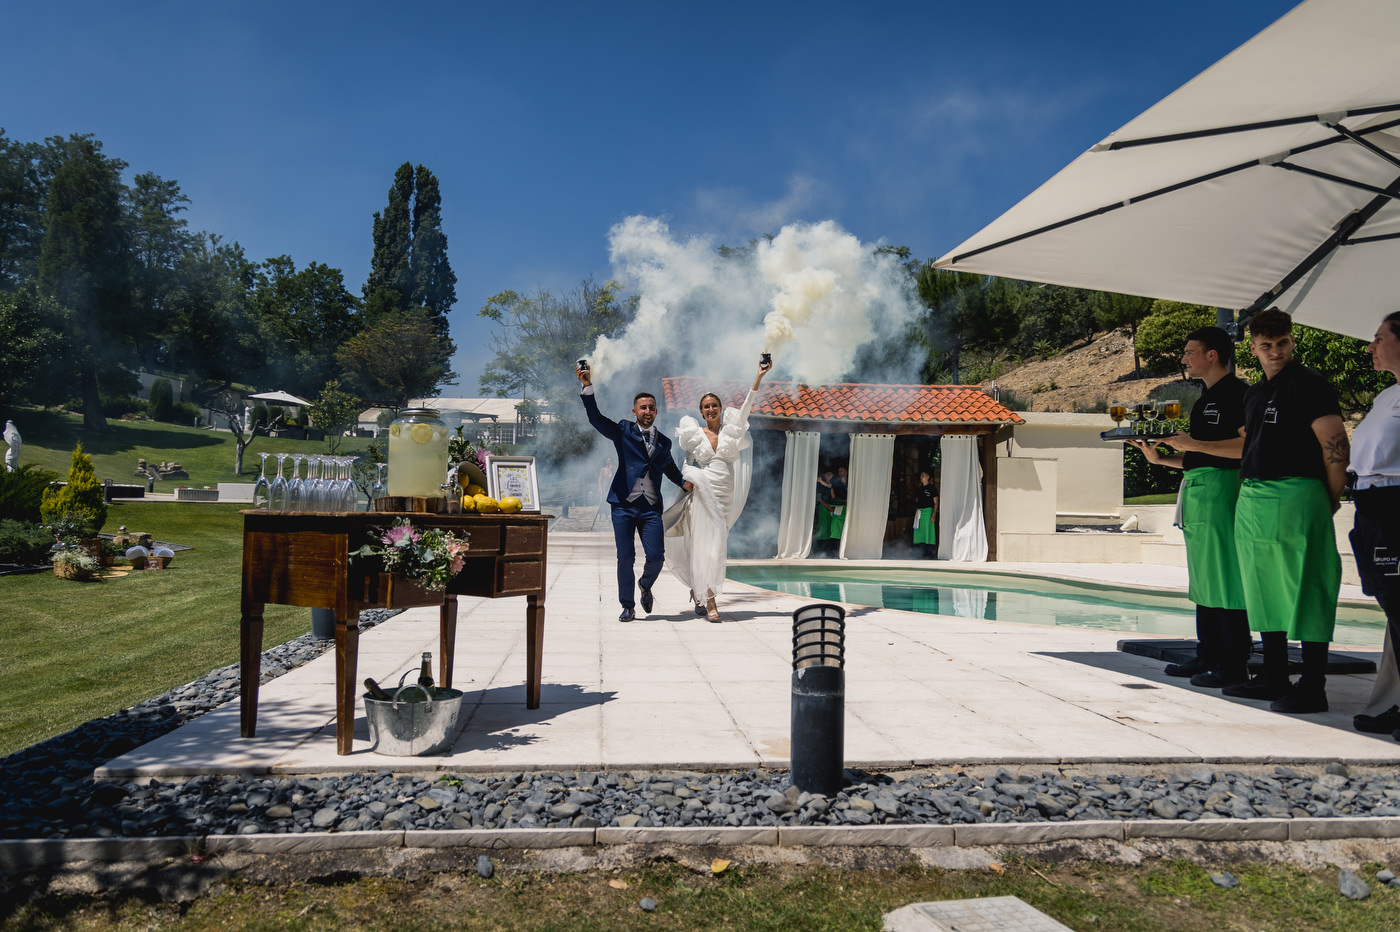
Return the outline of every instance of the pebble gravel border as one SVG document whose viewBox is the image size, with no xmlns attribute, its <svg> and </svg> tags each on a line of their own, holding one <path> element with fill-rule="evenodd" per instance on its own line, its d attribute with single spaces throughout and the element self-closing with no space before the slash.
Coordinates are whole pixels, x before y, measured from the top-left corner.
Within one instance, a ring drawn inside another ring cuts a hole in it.
<svg viewBox="0 0 1400 932">
<path fill-rule="evenodd" d="M 1356 772 L 1336 761 L 1318 773 L 1276 765 L 1266 773 L 1193 764 L 1167 773 L 1085 773 L 1067 768 L 902 773 L 899 777 L 848 769 L 842 791 L 827 797 L 788 786 L 786 773 L 755 769 L 724 773 L 543 771 L 461 776 L 383 772 L 322 776 L 203 775 L 168 781 L 93 780 L 94 768 L 238 696 L 238 667 L 233 664 L 165 694 L 0 760 L 0 778 L 9 792 L 0 807 L 0 869 L 83 860 L 155 859 L 199 852 L 297 852 L 363 847 L 543 847 L 636 844 L 984 846 L 1080 839 L 1172 838 L 1223 841 L 1281 841 L 1400 837 L 1400 771 Z M 305 635 L 263 653 L 262 682 L 321 655 L 330 645 Z M 361 628 L 369 628 L 395 613 L 376 609 L 361 616 Z"/>
</svg>

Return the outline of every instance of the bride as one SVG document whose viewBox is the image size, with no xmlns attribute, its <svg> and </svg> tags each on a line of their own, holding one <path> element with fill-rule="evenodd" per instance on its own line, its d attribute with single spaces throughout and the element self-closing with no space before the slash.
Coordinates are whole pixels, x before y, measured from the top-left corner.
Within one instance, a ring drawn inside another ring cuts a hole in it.
<svg viewBox="0 0 1400 932">
<path fill-rule="evenodd" d="M 736 470 L 741 449 L 748 447 L 748 417 L 762 380 L 773 363 L 765 356 L 741 408 L 723 408 L 719 396 L 707 392 L 699 402 L 704 424 L 689 415 L 681 418 L 676 433 L 677 442 L 687 455 L 681 472 L 693 489 L 675 503 L 662 519 L 667 527 L 666 563 L 670 571 L 689 588 L 697 615 L 706 615 L 712 623 L 720 620 L 715 598 L 722 589 L 725 576 L 728 533 L 744 503 L 735 506 Z"/>
</svg>

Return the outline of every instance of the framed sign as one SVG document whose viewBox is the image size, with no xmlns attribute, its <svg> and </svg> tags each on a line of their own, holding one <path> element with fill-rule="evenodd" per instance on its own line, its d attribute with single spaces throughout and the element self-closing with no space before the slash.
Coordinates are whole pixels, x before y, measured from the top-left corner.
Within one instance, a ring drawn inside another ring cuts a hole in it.
<svg viewBox="0 0 1400 932">
<path fill-rule="evenodd" d="M 516 497 L 522 502 L 522 511 L 537 512 L 541 509 L 535 462 L 535 457 L 501 456 L 487 455 L 486 460 L 487 494 L 498 501 L 503 497 Z"/>
</svg>

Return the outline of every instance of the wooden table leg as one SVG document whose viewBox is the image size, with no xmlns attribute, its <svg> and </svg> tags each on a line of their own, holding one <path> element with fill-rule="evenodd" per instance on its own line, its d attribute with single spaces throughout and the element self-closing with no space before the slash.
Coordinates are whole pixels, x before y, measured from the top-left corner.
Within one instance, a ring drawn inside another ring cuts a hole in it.
<svg viewBox="0 0 1400 932">
<path fill-rule="evenodd" d="M 353 727 L 356 711 L 356 700 L 358 691 L 357 674 L 358 644 L 359 638 L 358 611 L 348 612 L 349 618 L 338 617 L 336 624 L 336 672 L 337 718 L 336 729 L 337 751 L 338 755 L 349 755 L 353 749 Z"/>
<path fill-rule="evenodd" d="M 539 709 L 541 699 L 542 653 L 545 614 L 544 609 L 544 593 L 527 595 L 526 624 L 527 628 L 527 709 Z"/>
<path fill-rule="evenodd" d="M 457 595 L 448 594 L 444 598 L 440 611 L 440 638 L 439 683 L 444 688 L 451 688 L 453 675 L 458 604 Z"/>
<path fill-rule="evenodd" d="M 263 603 L 244 603 L 240 623 L 240 733 L 244 738 L 255 737 L 261 667 L 261 656 L 264 630 Z"/>
</svg>

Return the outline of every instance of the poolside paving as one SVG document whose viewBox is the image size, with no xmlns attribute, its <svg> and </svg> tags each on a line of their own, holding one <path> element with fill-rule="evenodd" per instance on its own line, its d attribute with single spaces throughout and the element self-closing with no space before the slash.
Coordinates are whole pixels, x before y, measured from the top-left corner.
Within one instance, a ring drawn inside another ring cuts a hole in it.
<svg viewBox="0 0 1400 932">
<path fill-rule="evenodd" d="M 525 709 L 524 600 L 460 600 L 455 686 L 465 690 L 464 725 L 449 755 L 398 759 L 369 753 L 364 715 L 357 718 L 354 754 L 335 754 L 332 652 L 262 686 L 257 737 L 241 738 L 236 701 L 99 768 L 99 776 L 128 777 L 237 772 L 304 773 L 391 770 L 494 771 L 784 767 L 789 759 L 791 612 L 809 600 L 729 583 L 721 600 L 724 622 L 714 625 L 690 611 L 684 588 L 665 571 L 656 586 L 657 612 L 626 625 L 617 621 L 612 535 L 601 529 L 551 531 L 541 707 Z M 1262 703 L 1234 700 L 1163 675 L 1161 662 L 1116 651 L 1123 633 L 929 615 L 852 606 L 848 613 L 845 754 L 849 765 L 878 768 L 1069 764 L 1166 766 L 1180 762 L 1259 763 L 1294 761 L 1400 762 L 1400 741 L 1354 732 L 1350 718 L 1369 698 L 1373 676 L 1329 677 L 1330 713 L 1302 716 L 1279 716 Z M 359 676 L 394 684 L 405 670 L 416 670 L 422 650 L 437 651 L 437 611 L 409 609 L 361 637 Z M 1186 585 L 1184 569 L 1143 565 L 979 564 L 972 569 L 1022 572 L 1180 590 Z"/>
</svg>

